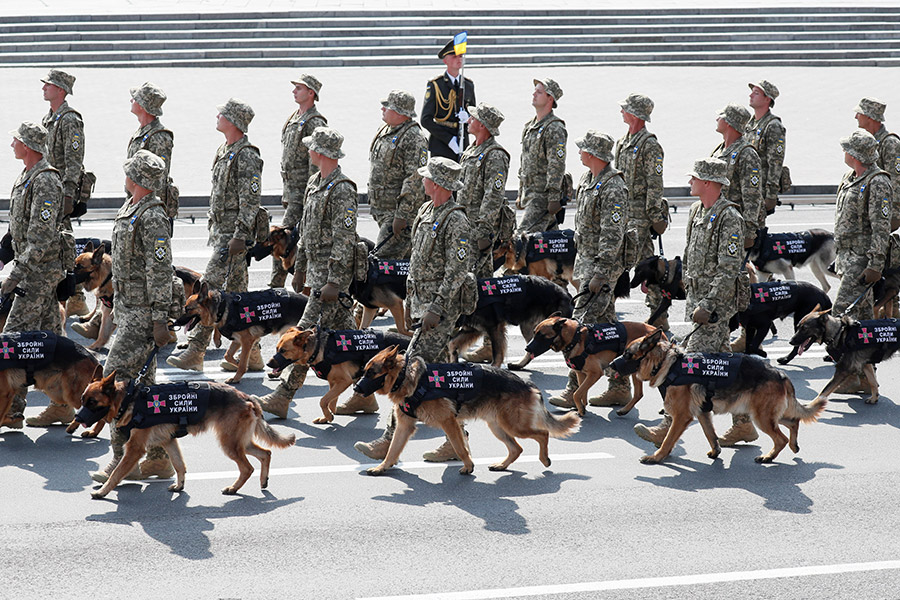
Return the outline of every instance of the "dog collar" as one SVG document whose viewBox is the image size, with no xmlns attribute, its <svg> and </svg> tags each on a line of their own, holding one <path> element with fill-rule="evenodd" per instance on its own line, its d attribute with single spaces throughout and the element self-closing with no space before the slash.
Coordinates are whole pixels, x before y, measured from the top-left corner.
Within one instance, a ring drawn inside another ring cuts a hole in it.
<svg viewBox="0 0 900 600">
<path fill-rule="evenodd" d="M 662 366 L 665 362 L 665 356 L 651 371 L 650 378 L 651 382 L 659 372 Z M 683 354 L 677 350 L 675 350 L 676 356 L 683 356 Z"/>
<path fill-rule="evenodd" d="M 316 344 L 313 351 L 310 356 L 306 362 L 307 365 L 312 365 L 314 360 L 317 356 L 322 344 L 322 331 L 320 325 L 317 324 L 315 328 L 316 334 Z"/>
<path fill-rule="evenodd" d="M 110 272 L 100 284 L 99 287 L 103 287 L 104 286 L 111 281 L 112 277 L 112 273 L 110 270 Z"/>
<path fill-rule="evenodd" d="M 219 303 L 217 309 L 216 318 L 216 322 L 222 321 L 221 320 L 229 303 L 225 301 L 225 295 L 220 293 L 219 299 Z"/>
<path fill-rule="evenodd" d="M 580 340 L 583 335 L 584 331 L 582 328 L 585 327 L 579 323 L 579 326 L 576 330 L 571 342 L 562 350 L 563 354 L 566 355 L 575 347 Z"/>
<path fill-rule="evenodd" d="M 407 370 L 409 365 L 409 361 L 407 360 L 404 365 L 404 368 L 400 372 L 395 382 L 390 390 L 390 393 L 394 393 L 397 392 L 404 382 L 406 378 L 407 374 Z"/>
</svg>

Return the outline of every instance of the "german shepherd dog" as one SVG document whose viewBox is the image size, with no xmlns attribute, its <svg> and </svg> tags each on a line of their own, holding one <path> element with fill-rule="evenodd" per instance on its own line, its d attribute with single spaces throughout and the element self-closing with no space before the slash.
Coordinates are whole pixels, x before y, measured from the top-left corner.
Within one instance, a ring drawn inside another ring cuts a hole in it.
<svg viewBox="0 0 900 600">
<path fill-rule="evenodd" d="M 458 329 L 449 343 L 452 363 L 456 361 L 460 355 L 486 332 L 490 340 L 493 354 L 491 365 L 497 367 L 502 366 L 507 350 L 507 340 L 506 329 L 508 324 L 518 325 L 526 342 L 530 342 L 534 335 L 534 330 L 538 323 L 555 313 L 565 317 L 571 317 L 574 309 L 573 299 L 567 291 L 545 278 L 534 275 L 519 276 L 521 293 L 499 296 L 497 302 L 492 302 L 490 297 L 480 294 L 478 304 L 474 312 L 470 315 L 461 316 L 457 323 Z M 523 369 L 534 357 L 527 353 L 518 363 L 508 365 L 511 370 Z M 480 285 L 486 280 L 478 280 Z"/>
<path fill-rule="evenodd" d="M 831 287 L 825 276 L 837 277 L 836 273 L 829 270 L 829 266 L 835 260 L 836 252 L 833 233 L 820 229 L 812 229 L 802 232 L 774 234 L 769 233 L 766 227 L 758 231 L 754 246 L 750 249 L 749 258 L 759 272 L 761 281 L 768 279 L 774 274 L 780 274 L 783 279 L 794 280 L 794 268 L 809 266 L 824 292 L 828 292 Z"/>
<path fill-rule="evenodd" d="M 529 343 L 530 353 L 535 357 L 550 349 L 562 353 L 568 365 L 576 371 L 579 385 L 573 396 L 578 414 L 584 416 L 590 388 L 603 377 L 605 370 L 620 353 L 613 349 L 605 349 L 595 353 L 588 353 L 588 337 L 591 333 L 591 328 L 573 319 L 560 316 L 553 316 L 541 322 L 535 327 L 533 340 Z M 657 329 L 644 323 L 626 321 L 621 323 L 626 333 L 625 339 L 613 345 L 624 348 L 635 340 Z M 631 376 L 634 389 L 633 397 L 629 403 L 615 412 L 620 415 L 626 415 L 643 396 L 642 381 L 635 376 Z M 580 369 L 576 367 L 584 360 Z M 663 333 L 662 339 L 667 339 Z"/>
<path fill-rule="evenodd" d="M 362 306 L 362 316 L 358 321 L 357 325 L 361 330 L 369 327 L 379 312 L 385 310 L 392 315 L 397 329 L 401 334 L 412 337 L 412 333 L 407 327 L 406 323 L 404 301 L 406 297 L 406 285 L 407 275 L 395 275 L 389 271 L 395 267 L 395 263 L 380 259 L 370 254 L 368 273 L 366 281 L 352 280 L 348 291 L 352 298 Z M 374 244 L 367 240 L 360 238 L 369 245 L 370 252 L 374 248 Z"/>
<path fill-rule="evenodd" d="M 564 281 L 572 285 L 577 292 L 579 288 L 579 282 L 574 279 L 573 271 L 575 259 L 574 241 L 572 241 L 573 251 L 548 254 L 545 258 L 542 254 L 536 254 L 532 251 L 543 237 L 545 233 L 559 233 L 557 232 L 543 232 L 539 233 L 523 233 L 498 246 L 494 251 L 496 256 L 505 255 L 504 266 L 507 272 L 514 273 L 530 274 L 545 278 L 555 282 Z M 569 233 L 574 234 L 573 230 L 562 230 Z"/>
<path fill-rule="evenodd" d="M 230 386 L 209 381 L 210 392 L 208 406 L 201 422 L 186 427 L 188 433 L 196 435 L 210 428 L 214 429 L 224 453 L 237 463 L 240 472 L 236 482 L 222 490 L 222 494 L 235 495 L 252 474 L 254 469 L 247 458 L 247 453 L 261 461 L 260 484 L 263 489 L 267 488 L 271 451 L 255 444 L 254 437 L 271 447 L 286 448 L 294 444 L 296 436 L 279 434 L 264 420 L 262 410 L 256 400 Z M 93 498 L 103 498 L 118 485 L 127 474 L 136 466 L 148 447 L 162 445 L 168 453 L 176 473 L 176 482 L 169 487 L 169 491 L 179 492 L 184 489 L 186 467 L 175 434 L 179 425 L 172 423 L 132 429 L 124 448 L 124 455 L 108 479 L 99 490 L 91 494 Z M 116 424 L 125 428 L 131 422 L 134 411 L 133 398 L 126 402 L 127 381 L 115 381 L 115 371 L 105 377 L 96 379 L 87 386 L 82 397 L 82 405 L 94 414 L 121 415 Z"/>
<path fill-rule="evenodd" d="M 711 413 L 749 414 L 760 429 L 772 438 L 774 446 L 769 453 L 754 458 L 759 463 L 771 463 L 787 444 L 794 453 L 799 451 L 797 440 L 799 423 L 816 421 L 828 401 L 821 397 L 806 405 L 800 404 L 796 399 L 793 385 L 787 375 L 756 356 L 744 355 L 742 359 L 733 385 L 717 389 L 707 398 L 707 388 L 701 384 L 669 385 L 664 393 L 664 408 L 673 420 L 663 442 L 655 453 L 641 458 L 641 463 L 659 463 L 667 457 L 695 416 L 700 422 L 711 449 L 706 456 L 716 460 L 721 450 L 712 422 Z M 675 344 L 664 340 L 662 331 L 657 329 L 654 333 L 633 341 L 613 365 L 622 375 L 633 374 L 653 387 L 665 386 L 670 371 L 676 363 L 685 357 L 684 351 Z M 790 431 L 790 441 L 782 432 L 778 424 L 784 424 Z"/>
<path fill-rule="evenodd" d="M 365 364 L 379 351 L 387 346 L 395 346 L 405 351 L 409 343 L 409 338 L 401 334 L 388 332 L 381 334 L 368 330 L 373 336 L 380 335 L 380 340 L 372 346 L 381 346 L 376 349 L 357 350 L 341 344 L 341 349 L 347 351 L 336 354 L 329 350 L 338 346 L 337 332 L 319 328 L 305 329 L 292 327 L 279 338 L 276 348 L 276 355 L 267 363 L 277 377 L 287 365 L 297 362 L 310 365 L 318 377 L 326 379 L 329 385 L 329 389 L 319 402 L 324 416 L 313 420 L 317 425 L 333 422 L 334 412 L 339 396 L 363 375 Z"/>
<path fill-rule="evenodd" d="M 94 292 L 96 299 L 94 310 L 88 315 L 80 319 L 81 322 L 90 322 L 99 306 L 101 313 L 101 322 L 97 338 L 87 349 L 96 350 L 104 347 L 108 341 L 114 329 L 112 314 L 113 309 L 114 293 L 112 283 L 112 260 L 105 242 L 101 243 L 95 248 L 91 240 L 84 245 L 83 252 L 76 257 L 74 270 L 76 282 L 83 284 L 85 290 Z"/>
<path fill-rule="evenodd" d="M 505 470 L 522 454 L 522 448 L 514 438 L 533 438 L 540 445 L 539 458 L 545 467 L 552 465 L 547 451 L 549 437 L 566 437 L 576 432 L 580 425 L 580 418 L 572 412 L 557 418 L 547 411 L 540 392 L 533 384 L 527 383 L 508 371 L 490 366 L 470 366 L 481 371 L 481 386 L 474 396 L 460 402 L 442 397 L 427 399 L 416 405 L 415 394 L 427 375 L 425 362 L 420 356 L 408 359 L 395 346 L 381 351 L 366 365 L 364 377 L 357 385 L 357 391 L 364 394 L 373 393 L 386 394 L 395 405 L 397 425 L 386 456 L 381 464 L 366 471 L 371 475 L 379 475 L 396 464 L 406 444 L 414 433 L 418 421 L 443 429 L 464 466 L 460 470 L 460 475 L 473 473 L 474 465 L 465 442 L 463 432 L 458 420 L 479 419 L 486 421 L 493 434 L 506 445 L 509 454 L 502 462 L 491 465 L 488 469 L 495 471 Z"/>
<path fill-rule="evenodd" d="M 883 278 L 873 286 L 874 308 L 874 313 L 876 317 L 885 318 L 894 318 L 900 316 L 894 313 L 893 300 L 900 292 L 900 267 L 890 267 L 883 270 Z"/>
<path fill-rule="evenodd" d="M 176 325 L 184 325 L 189 332 L 197 323 L 210 327 L 216 327 L 221 334 L 232 341 L 223 359 L 237 366 L 237 370 L 234 375 L 225 381 L 230 384 L 238 384 L 247 370 L 252 346 L 265 335 L 272 334 L 279 335 L 299 322 L 308 300 L 307 296 L 283 290 L 286 300 L 282 305 L 277 318 L 251 323 L 243 323 L 233 312 L 236 306 L 232 300 L 240 300 L 241 293 L 229 293 L 211 289 L 204 280 L 194 293 L 187 297 L 183 316 L 176 320 Z M 235 358 L 235 352 L 240 348 L 240 359 Z M 226 325 L 239 321 L 232 329 Z"/>
<path fill-rule="evenodd" d="M 662 296 L 661 304 L 655 308 L 646 322 L 654 323 L 658 317 L 670 308 L 673 299 L 685 300 L 686 296 L 682 275 L 682 259 L 678 256 L 671 260 L 661 256 L 651 256 L 637 263 L 630 285 L 631 288 L 641 287 L 642 292 L 648 293 L 648 286 L 653 285 L 660 288 Z"/>
<path fill-rule="evenodd" d="M 257 247 L 255 259 L 260 260 L 265 256 L 258 256 L 261 254 L 271 254 L 274 260 L 281 261 L 283 268 L 290 273 L 293 273 L 296 256 L 297 245 L 299 238 L 299 224 L 291 228 L 271 225 L 267 238 Z"/>
<path fill-rule="evenodd" d="M 873 365 L 877 364 L 892 357 L 900 347 L 897 337 L 897 319 L 883 319 L 867 321 L 856 321 L 847 316 L 839 317 L 832 316 L 829 309 L 821 310 L 817 307 L 803 318 L 790 342 L 800 355 L 814 343 L 825 344 L 827 352 L 834 362 L 835 374 L 816 399 L 826 400 L 849 376 L 864 373 L 871 389 L 871 396 L 866 400 L 866 404 L 876 404 L 879 398 L 879 389 Z"/>
</svg>

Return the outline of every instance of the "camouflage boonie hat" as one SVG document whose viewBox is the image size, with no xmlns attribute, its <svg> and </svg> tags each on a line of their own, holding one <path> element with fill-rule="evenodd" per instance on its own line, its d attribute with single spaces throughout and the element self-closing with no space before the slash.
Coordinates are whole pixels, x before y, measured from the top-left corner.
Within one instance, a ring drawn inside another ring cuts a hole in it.
<svg viewBox="0 0 900 600">
<path fill-rule="evenodd" d="M 555 80 L 548 78 L 542 79 L 534 79 L 533 82 L 535 85 L 540 84 L 544 85 L 545 92 L 551 96 L 554 100 L 554 106 L 556 106 L 556 101 L 560 100 L 563 94 L 563 91 L 559 85 Z"/>
<path fill-rule="evenodd" d="M 779 91 L 777 87 L 769 81 L 762 79 L 755 83 L 751 82 L 747 84 L 751 88 L 758 87 L 762 89 L 766 96 L 774 100 L 779 96 Z"/>
<path fill-rule="evenodd" d="M 642 94 L 636 93 L 632 93 L 619 103 L 623 111 L 635 116 L 643 121 L 647 122 L 651 121 L 650 115 L 655 106 L 653 101 L 648 97 Z"/>
<path fill-rule="evenodd" d="M 339 132 L 334 129 L 327 127 L 321 126 L 316 128 L 311 135 L 302 138 L 302 143 L 310 150 L 318 153 L 328 158 L 335 159 L 343 158 L 345 155 L 341 148 L 344 138 Z"/>
<path fill-rule="evenodd" d="M 886 108 L 886 104 L 875 98 L 865 97 L 860 100 L 854 110 L 856 114 L 861 114 L 879 122 L 884 122 L 884 115 Z"/>
<path fill-rule="evenodd" d="M 319 100 L 319 91 L 321 90 L 322 84 L 316 77 L 308 74 L 301 74 L 297 80 L 292 80 L 291 83 L 295 85 L 304 85 L 314 92 L 316 100 Z"/>
<path fill-rule="evenodd" d="M 424 178 L 430 179 L 439 186 L 447 190 L 454 191 L 460 190 L 463 186 L 461 177 L 462 169 L 458 163 L 450 159 L 443 157 L 431 157 L 425 166 L 418 169 L 417 172 Z"/>
<path fill-rule="evenodd" d="M 482 102 L 476 106 L 469 109 L 470 115 L 481 123 L 490 132 L 492 136 L 500 136 L 499 128 L 500 124 L 504 121 L 505 117 L 500 110 L 495 107 Z"/>
<path fill-rule="evenodd" d="M 613 153 L 614 141 L 612 137 L 594 130 L 588 130 L 584 136 L 576 140 L 576 145 L 579 149 L 588 153 L 608 163 L 612 162 L 614 158 Z"/>
<path fill-rule="evenodd" d="M 751 117 L 750 113 L 744 106 L 734 103 L 729 103 L 719 111 L 717 117 L 723 119 L 730 126 L 737 131 L 743 133 L 744 129 Z"/>
<path fill-rule="evenodd" d="M 728 166 L 723 160 L 709 157 L 694 161 L 693 169 L 688 175 L 701 180 L 710 181 L 724 185 L 729 185 L 729 181 L 726 175 Z"/>
<path fill-rule="evenodd" d="M 41 79 L 42 82 L 51 84 L 61 88 L 68 94 L 73 94 L 73 86 L 76 79 L 75 77 L 57 69 L 50 69 L 45 79 Z"/>
<path fill-rule="evenodd" d="M 162 105 L 168 98 L 161 88 L 150 82 L 146 82 L 139 87 L 134 87 L 130 89 L 130 93 L 133 99 L 148 113 L 155 116 L 160 116 L 163 114 Z"/>
<path fill-rule="evenodd" d="M 10 132 L 11 136 L 20 141 L 26 146 L 34 151 L 43 154 L 46 152 L 46 140 L 49 132 L 41 125 L 30 121 L 25 121 L 20 125 L 18 129 Z"/>
<path fill-rule="evenodd" d="M 416 118 L 415 105 L 415 100 L 412 94 L 403 90 L 392 90 L 389 94 L 387 98 L 381 101 L 382 106 L 404 116 L 411 118 Z"/>
<path fill-rule="evenodd" d="M 877 160 L 879 155 L 878 150 L 878 143 L 875 137 L 866 130 L 858 129 L 849 136 L 840 139 L 840 143 L 843 150 L 848 154 L 866 165 L 874 164 Z"/>
<path fill-rule="evenodd" d="M 137 152 L 130 158 L 124 162 L 124 169 L 126 176 L 139 186 L 149 190 L 158 191 L 163 187 L 166 164 L 164 160 L 160 157 L 146 149 L 142 149 Z"/>
<path fill-rule="evenodd" d="M 223 105 L 218 105 L 217 109 L 221 115 L 225 117 L 239 129 L 243 132 L 246 133 L 255 114 L 253 110 L 248 104 L 237 98 L 231 98 Z"/>
</svg>

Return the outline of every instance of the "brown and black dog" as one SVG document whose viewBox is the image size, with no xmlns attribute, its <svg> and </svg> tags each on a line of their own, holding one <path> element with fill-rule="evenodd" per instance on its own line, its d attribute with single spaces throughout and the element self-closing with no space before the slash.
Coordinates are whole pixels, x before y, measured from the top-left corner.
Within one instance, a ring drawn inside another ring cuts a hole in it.
<svg viewBox="0 0 900 600">
<path fill-rule="evenodd" d="M 702 383 L 679 384 L 669 376 L 677 364 L 691 372 L 702 371 L 697 362 L 688 359 L 699 355 L 685 353 L 680 347 L 665 340 L 662 331 L 658 329 L 654 333 L 634 341 L 612 365 L 622 376 L 630 374 L 648 382 L 651 387 L 664 387 L 664 408 L 672 421 L 665 438 L 657 451 L 640 459 L 641 463 L 659 463 L 667 457 L 691 421 L 696 417 L 700 422 L 711 449 L 706 456 L 716 460 L 721 450 L 712 422 L 711 413 L 749 414 L 757 426 L 773 440 L 774 446 L 770 452 L 755 458 L 755 462 L 766 463 L 772 462 L 787 444 L 794 453 L 799 451 L 797 439 L 800 422 L 815 422 L 828 402 L 823 398 L 818 398 L 806 406 L 798 402 L 790 379 L 784 372 L 769 365 L 766 361 L 751 355 L 709 355 L 728 359 L 712 358 L 712 364 L 719 360 L 733 361 L 733 371 L 727 381 L 717 383 L 714 390 Z M 782 433 L 779 423 L 789 428 L 790 440 Z"/>
<path fill-rule="evenodd" d="M 253 473 L 254 469 L 247 458 L 247 453 L 261 461 L 260 488 L 267 488 L 271 451 L 254 443 L 257 438 L 269 447 L 284 448 L 294 445 L 295 435 L 283 435 L 274 430 L 265 420 L 258 402 L 251 397 L 230 386 L 209 381 L 208 403 L 200 421 L 186 426 L 186 433 L 196 435 L 210 428 L 214 429 L 224 453 L 237 463 L 240 472 L 236 482 L 222 490 L 222 494 L 233 495 L 240 489 Z M 93 498 L 103 498 L 118 485 L 127 474 L 136 466 L 148 447 L 162 445 L 166 450 L 176 472 L 176 482 L 169 487 L 169 491 L 182 491 L 184 487 L 186 467 L 175 435 L 179 427 L 177 423 L 163 423 L 144 428 L 133 427 L 124 448 L 124 455 L 108 479 L 99 490 L 91 494 Z M 82 398 L 83 407 L 79 414 L 119 416 L 117 422 L 118 427 L 129 427 L 135 415 L 135 397 L 126 400 L 127 381 L 115 381 L 115 371 L 106 377 L 95 380 L 87 386 Z M 85 426 L 89 425 L 90 418 L 85 418 Z"/>
<path fill-rule="evenodd" d="M 406 350 L 410 339 L 398 333 L 369 330 L 334 331 L 318 328 L 304 330 L 293 326 L 279 339 L 276 348 L 276 355 L 267 363 L 277 377 L 287 365 L 297 362 L 309 365 L 319 378 L 327 379 L 329 389 L 319 402 L 324 416 L 313 420 L 317 424 L 331 423 L 334 418 L 334 412 L 339 396 L 362 376 L 366 363 L 381 350 L 391 345 Z"/>
<path fill-rule="evenodd" d="M 356 387 L 356 392 L 364 394 L 377 393 L 386 394 L 395 405 L 397 425 L 386 456 L 381 464 L 366 471 L 371 475 L 379 475 L 396 464 L 406 444 L 414 433 L 418 421 L 444 430 L 457 455 L 464 464 L 459 474 L 472 474 L 474 465 L 465 442 L 460 420 L 479 419 L 486 421 L 493 434 L 505 444 L 509 452 L 506 459 L 489 467 L 492 471 L 505 470 L 522 454 L 522 448 L 514 438 L 533 438 L 540 445 L 539 458 L 544 466 L 549 467 L 548 441 L 550 436 L 561 438 L 574 434 L 580 426 L 580 418 L 572 412 L 557 418 L 548 412 L 538 389 L 507 370 L 493 367 L 460 363 L 428 366 L 421 357 L 407 359 L 396 346 L 381 351 L 366 365 L 365 374 Z"/>
<path fill-rule="evenodd" d="M 101 312 L 101 322 L 97 338 L 87 349 L 94 350 L 103 348 L 109 340 L 114 328 L 112 315 L 114 294 L 112 283 L 112 260 L 105 243 L 101 243 L 95 248 L 92 241 L 88 241 L 85 245 L 81 254 L 76 257 L 74 270 L 76 282 L 83 283 L 85 290 L 93 291 L 96 298 L 94 311 L 85 317 L 81 318 L 81 322 L 89 322 L 93 317 L 95 311 L 99 308 Z"/>
<path fill-rule="evenodd" d="M 505 256 L 504 268 L 509 272 L 535 275 L 555 282 L 566 281 L 578 291 L 579 283 L 574 277 L 573 273 L 575 257 L 574 230 L 561 230 L 537 233 L 523 233 L 500 245 L 494 251 L 494 257 Z M 549 242 L 549 237 L 553 237 L 554 242 Z"/>
<path fill-rule="evenodd" d="M 553 316 L 536 325 L 534 337 L 525 349 L 530 355 L 537 356 L 551 349 L 558 352 L 562 352 L 569 367 L 576 371 L 579 385 L 573 396 L 578 414 L 583 416 L 590 388 L 603 376 L 606 368 L 633 341 L 653 332 L 656 328 L 645 323 L 635 322 L 627 322 L 604 324 L 593 326 L 584 325 L 576 320 L 559 316 Z M 626 415 L 643 396 L 643 387 L 639 378 L 632 376 L 634 392 L 631 401 L 625 406 L 617 410 L 617 414 Z"/>
<path fill-rule="evenodd" d="M 270 229 L 268 236 L 260 245 L 263 248 L 270 250 L 273 260 L 281 261 L 283 267 L 286 271 L 293 272 L 299 237 L 299 224 L 292 228 L 272 225 Z"/>
</svg>

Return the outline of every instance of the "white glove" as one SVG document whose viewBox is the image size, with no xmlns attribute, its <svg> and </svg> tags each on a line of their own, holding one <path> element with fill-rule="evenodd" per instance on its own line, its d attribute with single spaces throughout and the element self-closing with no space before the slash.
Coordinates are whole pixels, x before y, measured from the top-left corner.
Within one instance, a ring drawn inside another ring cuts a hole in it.
<svg viewBox="0 0 900 600">
<path fill-rule="evenodd" d="M 456 154 L 460 154 L 460 147 L 458 141 L 458 137 L 454 136 L 450 141 L 448 144 L 449 148 Z"/>
<path fill-rule="evenodd" d="M 459 122 L 464 124 L 468 122 L 469 116 L 468 112 L 464 109 L 460 109 L 458 113 L 458 118 Z"/>
</svg>

